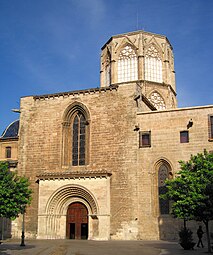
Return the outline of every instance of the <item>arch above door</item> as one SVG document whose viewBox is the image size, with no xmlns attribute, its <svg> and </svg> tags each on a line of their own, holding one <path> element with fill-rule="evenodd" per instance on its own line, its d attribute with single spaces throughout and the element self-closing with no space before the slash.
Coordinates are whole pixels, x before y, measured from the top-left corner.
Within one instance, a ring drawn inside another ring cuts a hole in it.
<svg viewBox="0 0 213 255">
<path fill-rule="evenodd" d="M 90 214 L 94 215 L 98 213 L 98 208 L 97 203 L 95 199 L 91 193 L 86 188 L 79 185 L 71 185 L 73 184 L 64 186 L 58 190 L 56 190 L 52 196 L 50 198 L 48 204 L 47 202 L 46 210 L 47 214 L 61 214 L 66 215 L 67 211 L 66 211 L 69 204 L 75 201 L 78 201 L 83 200 L 85 205 L 86 204 L 87 204 L 89 213 Z"/>
</svg>

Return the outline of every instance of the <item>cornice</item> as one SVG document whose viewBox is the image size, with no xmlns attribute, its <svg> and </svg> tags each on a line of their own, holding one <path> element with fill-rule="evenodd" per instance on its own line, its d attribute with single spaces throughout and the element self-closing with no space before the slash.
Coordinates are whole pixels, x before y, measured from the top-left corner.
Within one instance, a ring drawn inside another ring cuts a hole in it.
<svg viewBox="0 0 213 255">
<path fill-rule="evenodd" d="M 115 90 L 117 90 L 118 86 L 116 85 L 110 85 L 112 86 L 105 87 L 101 87 L 88 89 L 82 90 L 78 90 L 66 92 L 62 92 L 51 94 L 35 95 L 33 96 L 34 100 L 43 100 L 52 98 L 52 99 L 60 97 L 65 97 L 78 95 L 83 94 L 81 95 L 90 94 L 105 92 Z"/>
<path fill-rule="evenodd" d="M 51 172 L 46 172 L 37 176 L 38 180 L 50 180 L 63 179 L 61 180 L 70 179 L 88 179 L 86 178 L 93 179 L 100 178 L 100 179 L 109 177 L 112 175 L 111 172 L 109 172 L 105 170 L 93 171 L 84 170 L 82 171 L 56 172 L 55 173 Z"/>
<path fill-rule="evenodd" d="M 5 142 L 18 141 L 19 139 L 18 135 L 17 137 L 7 137 L 3 138 L 5 137 L 0 137 L 0 142 Z"/>
<path fill-rule="evenodd" d="M 148 112 L 137 112 L 137 115 L 143 115 L 154 114 L 158 114 L 168 112 L 179 112 L 184 111 L 197 110 L 212 109 L 213 109 L 213 105 L 205 105 L 203 106 L 195 106 L 189 107 L 179 108 L 175 108 L 160 110 Z"/>
</svg>

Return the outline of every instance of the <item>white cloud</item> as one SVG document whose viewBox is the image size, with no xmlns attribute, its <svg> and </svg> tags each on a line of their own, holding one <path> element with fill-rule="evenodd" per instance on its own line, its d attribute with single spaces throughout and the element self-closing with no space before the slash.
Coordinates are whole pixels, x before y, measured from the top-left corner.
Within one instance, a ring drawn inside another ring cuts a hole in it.
<svg viewBox="0 0 213 255">
<path fill-rule="evenodd" d="M 88 25 L 89 24 L 91 28 L 95 28 L 96 26 L 100 25 L 100 22 L 104 19 L 106 11 L 105 1 L 101 0 L 76 0 L 72 2 L 78 7 L 79 16 L 80 15 L 83 20 L 84 18 Z"/>
</svg>

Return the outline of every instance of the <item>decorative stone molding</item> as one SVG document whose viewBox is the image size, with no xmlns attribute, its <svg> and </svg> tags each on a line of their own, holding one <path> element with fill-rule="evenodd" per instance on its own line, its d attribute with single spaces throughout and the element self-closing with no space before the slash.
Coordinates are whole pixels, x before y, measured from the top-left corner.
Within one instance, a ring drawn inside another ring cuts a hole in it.
<svg viewBox="0 0 213 255">
<path fill-rule="evenodd" d="M 104 170 L 96 171 L 88 171 L 83 170 L 85 171 L 79 171 L 65 172 L 59 173 L 61 172 L 51 173 L 49 172 L 38 175 L 37 176 L 38 180 L 48 180 L 65 179 L 81 179 L 90 178 L 88 179 L 95 178 L 106 178 L 111 176 L 112 175 L 111 173 Z"/>
</svg>

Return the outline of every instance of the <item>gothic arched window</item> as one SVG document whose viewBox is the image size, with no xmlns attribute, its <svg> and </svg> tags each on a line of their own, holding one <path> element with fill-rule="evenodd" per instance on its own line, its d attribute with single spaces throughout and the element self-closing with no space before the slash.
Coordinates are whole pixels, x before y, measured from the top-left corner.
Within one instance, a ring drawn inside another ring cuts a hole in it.
<svg viewBox="0 0 213 255">
<path fill-rule="evenodd" d="M 157 110 L 162 110 L 166 109 L 165 103 L 164 100 L 158 92 L 154 92 L 148 97 L 150 98 L 148 98 L 151 103 L 155 106 Z"/>
<path fill-rule="evenodd" d="M 134 50 L 131 46 L 127 45 L 121 51 L 119 55 L 118 62 L 118 82 L 122 82 L 133 81 L 138 79 L 138 65 L 137 56 Z"/>
<path fill-rule="evenodd" d="M 167 190 L 165 183 L 165 180 L 168 179 L 169 175 L 169 170 L 166 164 L 162 164 L 159 169 L 158 174 L 158 187 L 159 203 L 159 207 L 160 213 L 161 215 L 165 214 L 169 214 L 169 200 L 165 200 L 160 197 L 160 195 L 165 194 Z"/>
<path fill-rule="evenodd" d="M 146 51 L 145 56 L 145 80 L 157 82 L 162 83 L 162 61 L 159 53 L 155 46 L 152 43 Z"/>
<path fill-rule="evenodd" d="M 89 112 L 85 106 L 81 102 L 76 102 L 69 106 L 66 110 L 64 114 L 63 121 L 63 126 L 62 155 L 62 166 L 66 168 L 73 166 L 82 166 L 88 164 L 89 155 Z"/>
<path fill-rule="evenodd" d="M 86 143 L 85 138 L 86 125 L 86 121 L 84 116 L 82 113 L 78 112 L 75 116 L 73 120 L 72 129 L 72 165 L 74 166 L 81 165 L 85 165 L 85 159 L 86 149 L 85 147 Z"/>
</svg>

